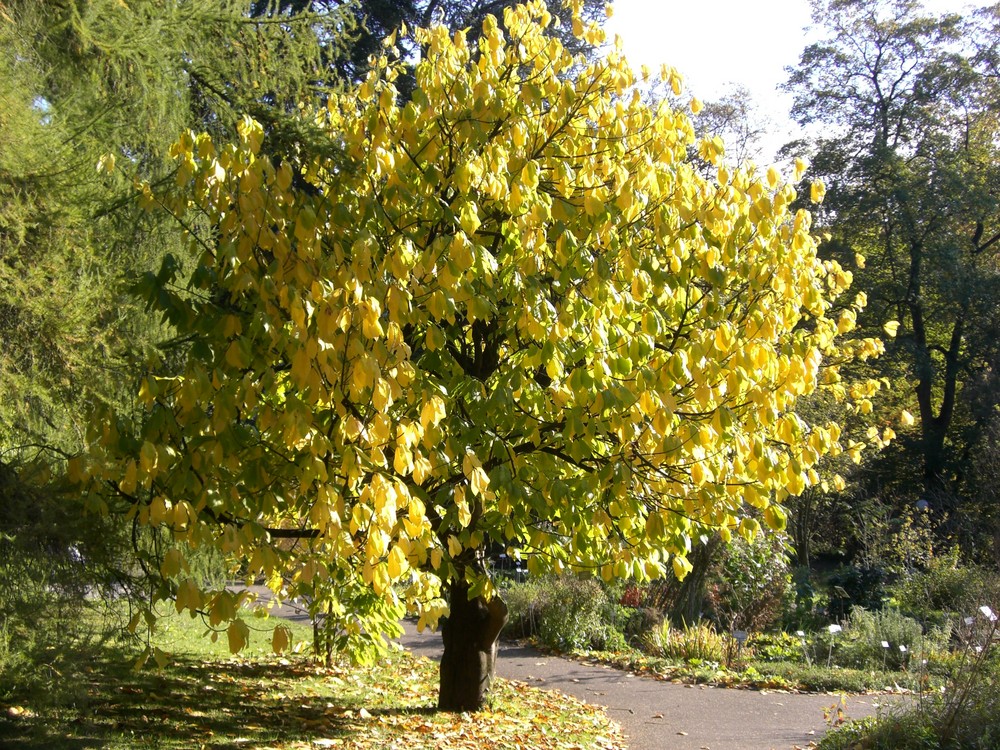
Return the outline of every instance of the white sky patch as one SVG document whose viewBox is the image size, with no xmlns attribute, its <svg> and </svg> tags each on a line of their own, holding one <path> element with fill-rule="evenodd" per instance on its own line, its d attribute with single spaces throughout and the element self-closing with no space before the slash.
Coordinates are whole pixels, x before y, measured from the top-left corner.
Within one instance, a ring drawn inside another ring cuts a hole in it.
<svg viewBox="0 0 1000 750">
<path fill-rule="evenodd" d="M 606 24 L 610 39 L 616 34 L 622 37 L 625 54 L 635 69 L 644 64 L 655 72 L 663 62 L 672 66 L 684 75 L 686 91 L 705 101 L 721 98 L 735 83 L 748 89 L 758 110 L 775 124 L 763 148 L 763 160 L 768 161 L 779 147 L 797 136 L 796 126 L 787 119 L 793 98 L 777 89 L 788 78 L 784 67 L 796 64 L 805 45 L 824 36 L 816 31 L 804 31 L 811 23 L 811 10 L 807 0 L 614 0 L 614 16 Z M 925 0 L 924 7 L 930 12 L 958 11 L 990 4 L 987 0 L 972 3 L 955 0 Z"/>
</svg>

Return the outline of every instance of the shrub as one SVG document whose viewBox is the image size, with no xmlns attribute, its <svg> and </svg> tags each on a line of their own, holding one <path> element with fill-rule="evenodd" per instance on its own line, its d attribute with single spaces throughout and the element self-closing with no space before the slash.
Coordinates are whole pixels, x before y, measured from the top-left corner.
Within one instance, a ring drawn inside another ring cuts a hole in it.
<svg viewBox="0 0 1000 750">
<path fill-rule="evenodd" d="M 504 633 L 510 637 L 537 637 L 543 645 L 557 650 L 598 649 L 621 650 L 627 645 L 618 625 L 623 621 L 627 609 L 617 604 L 621 592 L 607 591 L 598 581 L 566 575 L 544 577 L 509 586 L 503 593 L 509 612 L 509 621 Z"/>
<path fill-rule="evenodd" d="M 535 637 L 538 632 L 538 623 L 540 615 L 541 583 L 543 579 L 530 578 L 522 583 L 512 582 L 502 589 L 501 593 L 508 607 L 508 621 L 503 632 L 506 637 L 515 639 Z"/>
<path fill-rule="evenodd" d="M 951 613 L 967 613 L 975 610 L 983 594 L 987 577 L 984 571 L 977 568 L 960 566 L 957 551 L 945 555 L 931 558 L 926 568 L 903 578 L 890 589 L 900 609 L 926 624 L 943 624 Z"/>
<path fill-rule="evenodd" d="M 583 579 L 572 576 L 559 576 L 548 579 L 548 584 L 544 588 L 545 595 L 539 619 L 538 635 L 543 645 L 562 650 L 571 650 L 604 646 L 607 639 L 607 625 L 604 618 L 609 608 L 607 598 L 600 584 L 592 579 Z"/>
<path fill-rule="evenodd" d="M 821 665 L 811 665 L 798 662 L 779 662 L 757 663 L 757 670 L 764 676 L 775 678 L 803 690 L 817 692 L 837 692 L 860 693 L 876 690 L 884 690 L 894 684 L 904 688 L 915 689 L 919 686 L 919 679 L 914 675 L 842 668 L 828 669 L 824 660 Z"/>
<path fill-rule="evenodd" d="M 925 725 L 916 715 L 904 712 L 893 712 L 885 715 L 867 717 L 857 721 L 852 721 L 834 728 L 823 737 L 817 746 L 817 750 L 853 750 L 858 747 L 867 750 L 935 750 L 940 747 L 934 735 L 932 728 Z"/>
<path fill-rule="evenodd" d="M 802 639 L 787 633 L 782 632 L 773 634 L 753 634 L 747 644 L 752 651 L 755 659 L 761 662 L 796 661 L 804 660 L 804 655 Z"/>
<path fill-rule="evenodd" d="M 822 588 L 817 586 L 813 578 L 812 572 L 808 566 L 798 566 L 792 572 L 792 586 L 794 593 L 794 603 L 785 614 L 783 622 L 784 628 L 789 631 L 818 629 L 827 619 L 829 596 Z"/>
<path fill-rule="evenodd" d="M 974 750 L 994 748 L 1000 745 L 1000 662 L 995 644 L 1000 633 L 1000 624 L 991 608 L 983 605 L 974 616 L 964 619 L 958 633 L 963 647 L 957 668 L 947 686 L 940 692 L 933 692 L 922 697 L 921 701 L 902 713 L 880 717 L 863 725 L 849 726 L 828 735 L 819 746 L 822 750 L 841 750 L 845 748 L 862 747 L 874 749 L 915 750 L 926 748 L 960 748 Z"/>
<path fill-rule="evenodd" d="M 925 634 L 919 622 L 892 608 L 872 612 L 856 607 L 851 614 L 843 636 L 835 646 L 835 659 L 837 665 L 861 669 L 881 669 L 898 670 L 907 668 L 911 659 L 937 648 L 947 642 L 947 632 L 931 631 Z"/>
<path fill-rule="evenodd" d="M 997 691 L 996 674 L 979 686 L 945 735 L 945 721 L 948 714 L 947 699 L 936 693 L 923 696 L 920 702 L 904 710 L 897 710 L 859 722 L 854 722 L 829 732 L 817 746 L 817 750 L 851 750 L 862 747 L 868 750 L 936 750 L 940 748 L 960 748 L 964 750 L 993 750 L 1000 745 L 1000 695 Z"/>
<path fill-rule="evenodd" d="M 871 610 L 881 609 L 887 596 L 886 587 L 887 574 L 884 569 L 876 567 L 841 566 L 827 579 L 830 590 L 829 605 L 829 615 L 837 619 L 845 619 L 855 607 Z"/>
<path fill-rule="evenodd" d="M 621 605 L 634 608 L 642 607 L 644 597 L 642 589 L 634 583 L 626 585 L 619 601 Z"/>
<path fill-rule="evenodd" d="M 641 645 L 642 638 L 650 631 L 661 623 L 665 619 L 665 614 L 656 608 L 648 607 L 636 607 L 629 612 L 623 627 L 623 634 L 628 642 L 635 645 Z"/>
<path fill-rule="evenodd" d="M 751 542 L 738 537 L 725 547 L 719 559 L 713 566 L 708 590 L 707 603 L 713 619 L 723 628 L 729 631 L 738 630 L 760 632 L 780 617 L 786 605 L 790 603 L 791 582 L 784 538 L 779 535 L 760 535 Z"/>
</svg>

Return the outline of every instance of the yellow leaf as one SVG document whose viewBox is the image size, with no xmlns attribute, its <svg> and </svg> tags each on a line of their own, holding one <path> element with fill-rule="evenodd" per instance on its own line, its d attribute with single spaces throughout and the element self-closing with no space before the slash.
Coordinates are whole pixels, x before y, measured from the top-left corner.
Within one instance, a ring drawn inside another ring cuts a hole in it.
<svg viewBox="0 0 1000 750">
<path fill-rule="evenodd" d="M 435 395 L 423 404 L 421 411 L 421 425 L 425 430 L 430 426 L 436 426 L 446 414 L 445 405 L 443 399 Z"/>
<path fill-rule="evenodd" d="M 894 338 L 897 334 L 899 326 L 899 321 L 892 320 L 885 323 L 883 328 L 887 335 Z"/>
<path fill-rule="evenodd" d="M 292 169 L 288 161 L 284 160 L 276 172 L 276 183 L 279 189 L 283 192 L 288 192 L 292 184 L 293 174 Z"/>
<path fill-rule="evenodd" d="M 471 512 L 467 503 L 464 498 L 464 489 L 460 486 L 455 488 L 454 504 L 456 508 L 459 524 L 464 528 L 468 526 L 471 521 Z"/>
<path fill-rule="evenodd" d="M 137 473 L 136 464 L 134 460 L 129 460 L 126 464 L 124 474 L 118 485 L 121 492 L 127 495 L 134 493 L 136 489 Z"/>
<path fill-rule="evenodd" d="M 411 451 L 404 445 L 397 442 L 393 459 L 393 467 L 396 472 L 404 477 L 414 471 L 413 457 Z"/>
<path fill-rule="evenodd" d="M 406 572 L 409 566 L 406 555 L 398 545 L 393 547 L 388 556 L 387 566 L 389 575 L 392 580 L 397 580 Z"/>
<path fill-rule="evenodd" d="M 144 474 L 148 474 L 158 465 L 159 455 L 157 449 L 150 441 L 144 441 L 140 450 L 140 454 L 139 467 Z"/>
<path fill-rule="evenodd" d="M 165 578 L 170 578 L 178 575 L 182 567 L 187 568 L 186 562 L 180 549 L 176 548 L 172 548 L 165 553 L 160 568 L 161 573 Z"/>
<path fill-rule="evenodd" d="M 227 629 L 228 645 L 231 653 L 236 653 L 242 650 L 247 644 L 249 636 L 249 629 L 245 622 L 241 620 L 234 620 Z"/>
<path fill-rule="evenodd" d="M 373 405 L 378 412 L 385 412 L 392 403 L 391 389 L 389 383 L 382 378 L 378 378 L 375 385 L 372 396 L 373 401 Z"/>
<path fill-rule="evenodd" d="M 488 476 L 482 468 L 476 466 L 473 470 L 469 479 L 473 494 L 481 497 L 485 497 L 489 486 L 489 480 Z"/>
<path fill-rule="evenodd" d="M 272 642 L 272 649 L 274 653 L 283 653 L 288 647 L 290 639 L 290 631 L 288 627 L 284 625 L 278 625 L 273 629 Z"/>
<path fill-rule="evenodd" d="M 752 542 L 759 534 L 761 530 L 759 522 L 755 519 L 751 517 L 745 517 L 740 520 L 737 531 L 740 536 L 747 541 Z"/>
<path fill-rule="evenodd" d="M 592 217 L 600 214 L 604 209 L 604 202 L 599 194 L 595 191 L 588 191 L 584 198 L 584 207 L 587 214 Z"/>
<path fill-rule="evenodd" d="M 657 512 L 653 511 L 647 517 L 645 523 L 645 529 L 647 537 L 653 540 L 659 540 L 665 535 L 665 527 L 662 516 Z"/>
<path fill-rule="evenodd" d="M 771 503 L 764 511 L 764 517 L 768 527 L 775 531 L 781 531 L 785 530 L 787 518 L 784 509 L 777 505 Z"/>
<path fill-rule="evenodd" d="M 107 173 L 105 174 L 110 174 L 114 171 L 116 160 L 116 156 L 112 153 L 106 153 L 100 157 L 97 163 L 97 171 Z"/>
</svg>

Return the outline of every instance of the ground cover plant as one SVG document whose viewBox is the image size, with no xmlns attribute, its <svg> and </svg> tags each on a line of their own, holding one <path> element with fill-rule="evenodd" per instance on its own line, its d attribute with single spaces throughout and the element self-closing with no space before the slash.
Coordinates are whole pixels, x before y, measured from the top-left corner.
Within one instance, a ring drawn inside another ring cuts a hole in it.
<svg viewBox="0 0 1000 750">
<path fill-rule="evenodd" d="M 600 711 L 556 692 L 547 692 L 499 680 L 487 709 L 474 716 L 435 712 L 432 700 L 437 664 L 404 652 L 394 652 L 371 667 L 357 670 L 344 661 L 327 668 L 296 650 L 296 643 L 312 640 L 309 629 L 288 624 L 289 648 L 283 656 L 272 653 L 273 624 L 246 614 L 250 629 L 249 643 L 239 656 L 231 656 L 224 631 L 212 642 L 201 619 L 182 615 L 160 620 L 153 645 L 156 650 L 144 668 L 135 669 L 137 646 L 123 642 L 75 643 L 76 655 L 60 660 L 61 679 L 73 686 L 56 700 L 26 684 L 5 691 L 0 699 L 0 746 L 24 748 L 102 747 L 117 750 L 137 748 L 271 748 L 278 750 L 325 747 L 352 748 L 507 748 L 525 746 L 555 750 L 585 747 L 612 750 L 623 746 L 618 730 Z"/>
</svg>

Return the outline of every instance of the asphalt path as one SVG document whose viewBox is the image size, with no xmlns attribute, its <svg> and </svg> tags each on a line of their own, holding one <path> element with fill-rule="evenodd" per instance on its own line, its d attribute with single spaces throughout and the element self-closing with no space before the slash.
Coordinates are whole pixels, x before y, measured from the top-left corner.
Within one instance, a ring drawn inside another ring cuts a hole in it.
<svg viewBox="0 0 1000 750">
<path fill-rule="evenodd" d="M 628 738 L 630 750 L 790 750 L 810 747 L 829 727 L 823 711 L 838 708 L 841 696 L 833 694 L 802 694 L 771 690 L 750 690 L 679 684 L 636 675 L 606 666 L 549 655 L 519 643 L 501 642 L 497 667 L 499 677 L 533 687 L 558 690 L 595 705 L 604 706 L 609 716 L 619 723 Z M 413 623 L 407 621 L 399 644 L 414 654 L 440 661 L 442 650 L 440 633 L 418 633 Z M 898 695 L 847 696 L 845 712 L 849 719 L 860 719 L 898 702 Z M 308 623 L 308 615 L 294 605 L 276 610 L 277 615 Z M 261 600 L 266 599 L 265 589 L 256 591 Z"/>
<path fill-rule="evenodd" d="M 589 703 L 605 707 L 609 716 L 620 724 L 628 738 L 630 750 L 788 750 L 808 747 L 828 729 L 823 709 L 838 708 L 840 695 L 718 688 L 700 685 L 684 685 L 629 673 L 614 668 L 549 655 L 519 643 L 501 642 L 496 668 L 500 677 L 535 687 L 559 690 Z M 439 660 L 442 650 L 440 634 L 426 632 L 420 635 L 412 623 L 405 622 L 406 633 L 398 641 L 413 653 Z M 898 700 L 895 696 L 847 696 L 845 713 L 851 720 L 874 714 L 882 703 L 890 704 Z"/>
</svg>

